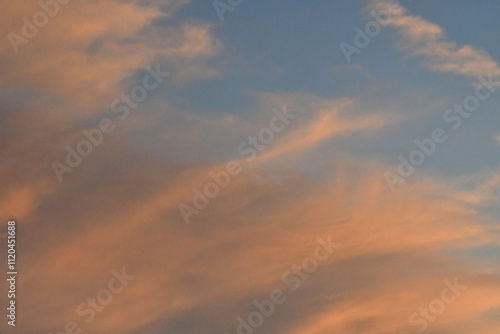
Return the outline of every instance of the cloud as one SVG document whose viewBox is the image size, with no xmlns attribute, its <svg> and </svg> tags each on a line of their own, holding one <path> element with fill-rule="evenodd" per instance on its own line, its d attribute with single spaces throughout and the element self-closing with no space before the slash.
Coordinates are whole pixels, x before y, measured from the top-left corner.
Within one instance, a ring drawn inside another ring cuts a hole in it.
<svg viewBox="0 0 500 334">
<path fill-rule="evenodd" d="M 177 109 L 158 98 L 151 102 L 153 111 L 168 107 L 167 123 L 153 117 L 147 124 L 151 141 L 161 138 L 163 156 L 146 150 L 126 132 L 143 130 L 146 125 L 132 118 L 123 131 L 111 136 L 59 185 L 49 163 L 62 157 L 65 146 L 79 139 L 80 117 L 106 106 L 137 69 L 157 58 L 175 67 L 173 77 L 177 84 L 218 74 L 205 61 L 219 52 L 221 45 L 212 35 L 210 24 L 191 22 L 161 26 L 157 19 L 170 17 L 184 2 L 106 2 L 95 2 L 70 4 L 15 58 L 6 47 L 1 52 L 6 55 L 2 84 L 9 87 L 8 93 L 20 91 L 16 104 L 2 106 L 0 129 L 1 178 L 0 209 L 3 215 L 18 220 L 22 273 L 19 277 L 21 314 L 17 329 L 26 334 L 62 331 L 67 321 L 76 321 L 86 333 L 235 333 L 238 315 L 245 317 L 253 310 L 252 301 L 266 299 L 274 288 L 287 290 L 287 300 L 261 328 L 261 333 L 390 333 L 409 329 L 408 315 L 438 296 L 444 279 L 457 277 L 470 287 L 427 332 L 453 333 L 460 329 L 490 334 L 498 327 L 499 289 L 498 267 L 482 265 L 457 251 L 469 253 L 487 247 L 498 248 L 498 231 L 480 211 L 483 200 L 497 203 L 497 171 L 473 180 L 472 190 L 464 191 L 462 178 L 450 183 L 430 178 L 390 193 L 380 173 L 384 166 L 347 157 L 338 158 L 324 157 L 318 165 L 329 178 L 319 180 L 294 169 L 293 165 L 257 163 L 233 180 L 189 226 L 184 223 L 178 209 L 179 203 L 191 201 L 194 189 L 210 180 L 209 173 L 224 168 L 222 155 L 208 162 L 198 156 L 200 146 L 208 147 L 206 155 L 217 156 L 220 142 L 232 150 L 246 137 L 269 125 L 273 107 L 285 107 L 302 120 L 284 131 L 260 158 L 263 163 L 285 157 L 318 158 L 317 148 L 326 141 L 380 131 L 398 119 L 361 107 L 355 99 L 323 99 L 309 94 L 254 93 L 255 104 L 241 115 Z M 280 277 L 293 264 L 299 264 L 313 252 L 317 238 L 330 236 L 342 246 L 293 293 Z M 107 286 L 112 270 L 124 268 L 137 278 L 88 324 L 75 312 L 78 305 Z M 15 5 L 4 25 L 36 9 Z M 175 159 L 173 147 L 194 154 L 198 159 Z M 68 109 L 54 96 L 67 99 L 82 108 Z M 435 34 L 428 27 L 421 34 Z"/>
<path fill-rule="evenodd" d="M 314 113 L 314 117 L 307 123 L 293 130 L 290 134 L 285 134 L 283 140 L 278 140 L 276 146 L 265 152 L 258 158 L 258 162 L 263 162 L 273 158 L 290 154 L 299 155 L 304 153 L 329 139 L 344 136 L 351 135 L 361 131 L 365 131 L 378 130 L 396 121 L 398 117 L 389 117 L 388 115 L 372 114 L 357 116 L 353 116 L 349 115 L 349 111 L 356 108 L 356 102 L 346 98 L 333 101 L 323 100 L 318 100 L 312 103 L 317 108 Z"/>
<path fill-rule="evenodd" d="M 160 26 L 154 23 L 159 19 L 168 20 L 171 15 L 184 1 L 170 1 L 162 5 L 162 11 L 157 7 L 158 3 L 146 6 L 136 2 L 110 1 L 92 1 L 88 2 L 73 2 L 60 6 L 59 11 L 26 45 L 22 44 L 17 55 L 13 50 L 9 42 L 0 45 L 0 53 L 3 59 L 0 83 L 45 93 L 73 104 L 74 109 L 82 110 L 81 105 L 87 106 L 84 112 L 89 113 L 99 108 L 106 108 L 123 90 L 123 81 L 131 77 L 135 71 L 142 69 L 155 62 L 168 63 L 170 70 L 176 72 L 176 77 L 184 78 L 184 81 L 202 76 L 215 75 L 216 71 L 205 66 L 202 59 L 216 55 L 218 43 L 211 35 L 209 25 L 195 22 Z M 21 34 L 22 23 L 19 18 L 25 16 L 29 18 L 40 9 L 35 2 L 31 5 L 15 3 L 9 11 L 1 13 L 2 31 L 10 31 Z M 198 71 L 192 70 L 195 64 Z"/>
<path fill-rule="evenodd" d="M 330 99 L 304 93 L 270 93 L 254 91 L 248 94 L 253 100 L 241 113 L 215 112 L 207 110 L 186 110 L 167 104 L 160 100 L 154 102 L 154 108 L 168 109 L 168 112 L 143 126 L 136 126 L 128 121 L 127 131 L 134 131 L 137 137 L 151 136 L 150 142 L 158 143 L 157 149 L 155 144 L 148 146 L 160 155 L 185 161 L 208 161 L 215 162 L 231 158 L 243 161 L 249 157 L 245 154 L 240 154 L 238 147 L 244 141 L 248 141 L 248 136 L 257 136 L 264 128 L 270 128 L 270 121 L 275 115 L 273 109 L 296 116 L 281 131 L 274 133 L 273 138 L 259 154 L 252 164 L 271 163 L 281 159 L 291 159 L 302 158 L 310 154 L 316 156 L 315 150 L 321 145 L 351 136 L 369 136 L 397 123 L 402 117 L 386 111 L 372 110 L 357 99 Z"/>
<path fill-rule="evenodd" d="M 500 142 L 500 133 L 497 134 L 493 137 L 494 141 L 498 142 L 499 144 Z"/>
<path fill-rule="evenodd" d="M 436 297 L 443 279 L 458 276 L 471 287 L 464 296 L 446 310 L 446 316 L 434 323 L 446 333 L 460 319 L 474 320 L 499 306 L 495 275 L 475 269 L 474 265 L 446 253 L 454 249 L 469 249 L 493 243 L 495 239 L 469 202 L 447 184 L 434 180 L 405 187 L 396 196 L 389 191 L 378 173 L 380 167 L 349 160 L 333 162 L 332 182 L 321 183 L 288 168 L 255 168 L 237 176 L 190 226 L 184 224 L 176 206 L 181 202 L 190 200 L 193 188 L 198 187 L 208 180 L 208 173 L 223 166 L 180 166 L 149 156 L 120 140 L 114 138 L 54 192 L 41 195 L 40 205 L 32 206 L 21 221 L 44 221 L 23 233 L 23 239 L 32 242 L 24 249 L 25 267 L 21 283 L 25 291 L 18 301 L 24 304 L 23 313 L 32 320 L 21 324 L 24 333 L 61 329 L 67 321 L 75 320 L 86 330 L 97 332 L 147 333 L 153 331 L 186 332 L 204 329 L 208 333 L 235 332 L 236 318 L 249 314 L 253 300 L 266 298 L 274 288 L 287 289 L 280 277 L 293 263 L 298 264 L 313 251 L 317 237 L 332 236 L 332 240 L 341 244 L 341 248 L 295 292 L 289 292 L 287 301 L 262 327 L 262 333 L 321 333 L 334 328 L 347 333 L 358 333 L 363 323 L 369 324 L 374 333 L 406 328 L 409 314 Z M 138 278 L 87 326 L 75 312 L 77 305 L 103 288 L 109 279 L 111 270 L 123 267 Z M 481 295 L 489 288 L 491 297 L 486 301 Z M 274 181 L 254 183 L 255 178 Z M 44 248 L 48 239 L 52 246 Z"/>
<path fill-rule="evenodd" d="M 393 14 L 389 22 L 389 26 L 393 27 L 401 35 L 400 47 L 410 55 L 421 57 L 426 67 L 431 70 L 437 72 L 457 74 L 473 77 L 491 75 L 495 77 L 500 76 L 500 68 L 495 60 L 484 50 L 479 47 L 468 45 L 460 45 L 447 39 L 444 30 L 439 26 L 419 16 L 409 14 L 407 10 L 401 6 L 401 12 Z M 388 8 L 391 1 L 381 1 L 377 0 L 369 3 L 369 8 L 379 10 Z"/>
<path fill-rule="evenodd" d="M 193 190 L 210 180 L 208 173 L 222 169 L 224 163 L 194 165 L 151 155 L 125 136 L 112 136 L 60 185 L 55 178 L 49 164 L 59 153 L 54 147 L 62 147 L 67 138 L 54 130 L 72 125 L 71 118 L 49 117 L 35 104 L 22 112 L 2 112 L 3 156 L 20 156 L 15 166 L 4 160 L 1 166 L 2 178 L 6 180 L 0 201 L 2 210 L 18 220 L 22 231 L 24 268 L 20 283 L 24 292 L 18 299 L 24 306 L 22 313 L 31 321 L 18 323 L 25 334 L 61 330 L 67 321 L 77 321 L 84 331 L 129 333 L 180 332 L 234 333 L 237 325 L 236 318 L 250 314 L 253 299 L 263 300 L 275 288 L 288 289 L 280 277 L 293 264 L 298 264 L 314 250 L 316 238 L 329 236 L 342 247 L 295 292 L 288 291 L 287 300 L 262 327 L 262 333 L 322 333 L 335 329 L 354 334 L 367 326 L 380 333 L 407 329 L 409 314 L 434 298 L 444 279 L 459 276 L 470 286 L 469 293 L 448 308 L 445 316 L 432 325 L 451 333 L 459 318 L 475 324 L 498 306 L 496 275 L 478 269 L 457 255 L 450 260 L 449 251 L 456 249 L 468 250 L 494 244 L 498 234 L 485 223 L 476 211 L 477 204 L 462 192 L 458 181 L 451 186 L 435 180 L 406 185 L 395 195 L 388 191 L 379 173 L 383 167 L 355 160 L 326 158 L 330 163 L 321 166 L 330 177 L 322 183 L 285 165 L 256 164 L 231 181 L 191 225 L 184 224 L 177 205 L 192 200 Z M 376 131 L 388 123 L 383 117 L 357 110 L 356 102 L 349 100 L 323 100 L 310 95 L 263 94 L 246 118 L 208 117 L 202 123 L 223 137 L 233 136 L 230 131 L 252 133 L 268 123 L 273 106 L 287 105 L 289 112 L 299 114 L 304 123 L 296 123 L 271 149 L 275 157 L 312 154 L 319 143 L 339 136 L 356 135 L 359 130 Z M 75 311 L 78 305 L 105 287 L 113 270 L 124 267 L 137 278 L 88 324 Z M 179 131 L 171 139 L 180 143 L 184 140 Z M 492 325 L 481 325 L 485 332 L 492 331 Z M 491 298 L 480 297 L 488 287 Z M 297 146 L 296 152 L 284 148 Z M 204 139 L 190 136 L 196 142 Z"/>
</svg>

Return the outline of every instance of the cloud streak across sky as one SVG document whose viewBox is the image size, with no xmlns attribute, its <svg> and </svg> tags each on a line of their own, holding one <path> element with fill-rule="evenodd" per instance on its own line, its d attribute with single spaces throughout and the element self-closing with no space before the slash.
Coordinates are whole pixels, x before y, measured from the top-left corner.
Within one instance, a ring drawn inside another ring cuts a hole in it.
<svg viewBox="0 0 500 334">
<path fill-rule="evenodd" d="M 15 219 L 19 226 L 19 315 L 17 331 L 28 334 L 59 333 L 68 321 L 75 321 L 85 333 L 147 334 L 152 333 L 237 333 L 238 317 L 245 317 L 255 309 L 252 301 L 266 299 L 275 288 L 289 291 L 281 276 L 294 264 L 300 264 L 314 252 L 318 238 L 330 238 L 341 246 L 310 275 L 254 333 L 322 334 L 336 332 L 348 334 L 416 333 L 419 327 L 409 323 L 410 316 L 440 296 L 445 281 L 457 279 L 468 288 L 433 321 L 428 321 L 427 333 L 497 334 L 500 327 L 500 268 L 497 260 L 500 247 L 499 200 L 498 130 L 487 126 L 498 120 L 495 109 L 486 101 L 478 121 L 462 131 L 464 136 L 483 131 L 485 141 L 480 143 L 493 159 L 468 174 L 436 159 L 393 193 L 389 191 L 382 173 L 420 130 L 435 121 L 429 113 L 416 120 L 410 116 L 413 101 L 418 98 L 443 107 L 458 97 L 445 88 L 439 97 L 423 88 L 419 93 L 405 85 L 413 70 L 426 73 L 414 78 L 422 87 L 435 84 L 426 74 L 438 75 L 461 94 L 468 92 L 470 80 L 479 75 L 499 76 L 498 53 L 491 55 L 482 48 L 450 39 L 441 26 L 425 18 L 425 9 L 416 4 L 407 5 L 388 25 L 398 36 L 384 32 L 361 53 L 356 73 L 365 73 L 356 89 L 334 85 L 352 80 L 353 71 L 332 71 L 345 63 L 313 35 L 340 42 L 352 32 L 353 24 L 341 19 L 346 16 L 359 21 L 362 11 L 386 7 L 386 1 L 365 1 L 362 6 L 342 4 L 311 4 L 307 11 L 317 16 L 310 28 L 294 25 L 278 16 L 298 17 L 304 6 L 295 0 L 286 5 L 243 3 L 221 24 L 211 4 L 198 1 L 70 1 L 17 55 L 6 38 L 0 46 L 2 99 L 0 128 L 1 176 L 0 211 L 3 220 Z M 193 199 L 193 190 L 211 181 L 210 173 L 224 169 L 229 160 L 243 161 L 237 145 L 269 124 L 274 107 L 298 116 L 252 161 L 187 225 L 177 206 Z M 65 159 L 65 146 L 77 144 L 84 129 L 95 128 L 104 116 L 116 121 L 117 129 L 60 184 L 50 164 Z M 145 68 L 158 64 L 172 75 L 120 124 L 109 106 L 113 101 L 140 83 Z M 124 267 L 135 279 L 88 324 L 76 311 L 79 304 L 106 287 L 114 271 Z M 38 10 L 37 4 L 15 3 L 0 15 L 1 32 L 20 31 L 22 16 L 29 17 Z M 291 85 L 285 69 L 292 68 L 304 76 L 300 65 L 308 67 L 311 82 L 330 74 L 323 87 Z M 368 58 L 372 57 L 391 60 L 413 55 L 420 61 L 383 72 Z M 316 59 L 287 57 L 308 41 L 301 34 L 310 36 L 312 55 L 330 51 L 315 70 Z M 333 26 L 316 26 L 328 10 L 335 14 Z M 273 23 L 277 37 L 258 35 L 259 29 Z M 391 92 L 399 81 L 405 93 Z M 470 143 L 461 154 L 478 150 Z M 250 27 L 257 32 L 250 38 L 244 38 Z"/>
</svg>

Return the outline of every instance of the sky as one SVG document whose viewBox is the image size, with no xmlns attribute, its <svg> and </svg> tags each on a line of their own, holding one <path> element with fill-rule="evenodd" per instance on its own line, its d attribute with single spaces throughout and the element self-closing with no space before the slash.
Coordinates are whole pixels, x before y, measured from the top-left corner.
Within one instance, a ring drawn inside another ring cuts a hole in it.
<svg viewBox="0 0 500 334">
<path fill-rule="evenodd" d="M 16 322 L 8 324 L 9 286 L 3 283 L 0 299 L 4 309 L 0 326 L 3 333 L 44 334 L 114 333 L 121 334 L 325 334 L 438 334 L 498 334 L 500 327 L 500 129 L 500 46 L 496 32 L 500 27 L 500 2 L 493 0 L 398 0 L 309 1 L 189 0 L 44 0 L 13 2 L 0 15 L 0 30 L 4 36 L 0 44 L 0 181 L 0 252 L 2 268 L 6 268 L 8 221 L 16 221 Z"/>
</svg>

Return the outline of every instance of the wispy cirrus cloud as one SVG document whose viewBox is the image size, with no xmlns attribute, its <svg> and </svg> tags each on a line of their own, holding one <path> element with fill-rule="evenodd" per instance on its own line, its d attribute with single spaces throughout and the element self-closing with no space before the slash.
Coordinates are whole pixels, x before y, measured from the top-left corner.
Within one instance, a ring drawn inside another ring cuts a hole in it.
<svg viewBox="0 0 500 334">
<path fill-rule="evenodd" d="M 479 76 L 493 75 L 495 77 L 500 76 L 500 67 L 496 61 L 483 49 L 477 46 L 467 45 L 460 45 L 447 39 L 444 29 L 438 25 L 429 21 L 422 17 L 410 14 L 402 5 L 401 10 L 397 13 L 392 13 L 391 19 L 388 21 L 388 25 L 393 28 L 400 34 L 401 38 L 399 45 L 408 55 L 421 57 L 425 66 L 429 69 L 437 72 L 457 74 L 474 77 Z M 385 0 L 374 0 L 368 4 L 368 8 L 375 8 L 381 10 L 386 9 L 392 1 Z"/>
<path fill-rule="evenodd" d="M 60 332 L 68 321 L 78 321 L 83 332 L 140 334 L 147 333 L 235 333 L 237 318 L 253 312 L 253 300 L 263 300 L 274 288 L 286 288 L 282 274 L 311 254 L 317 238 L 329 236 L 342 246 L 276 310 L 259 330 L 263 333 L 322 334 L 341 332 L 347 334 L 417 332 L 408 321 L 408 316 L 440 295 L 443 280 L 457 278 L 470 288 L 434 322 L 426 333 L 452 334 L 457 332 L 498 334 L 500 282 L 498 264 L 485 257 L 470 258 L 472 253 L 489 254 L 498 251 L 499 229 L 483 209 L 498 204 L 500 178 L 497 170 L 469 177 L 416 178 L 395 194 L 389 192 L 379 171 L 385 168 L 371 159 L 379 152 L 356 158 L 346 145 L 336 145 L 339 140 L 377 141 L 388 127 L 399 121 L 402 113 L 372 110 L 375 99 L 363 102 L 357 97 L 324 97 L 302 91 L 261 93 L 276 81 L 250 95 L 255 102 L 230 112 L 205 108 L 204 102 L 252 89 L 223 90 L 235 84 L 234 78 L 215 90 L 220 96 L 213 97 L 212 82 L 201 81 L 221 74 L 208 60 L 222 52 L 222 43 L 212 31 L 212 23 L 179 19 L 174 13 L 188 1 L 146 1 L 72 2 L 15 58 L 9 47 L 0 48 L 3 58 L 1 83 L 11 92 L 21 90 L 22 95 L 10 94 L 8 107 L 2 106 L 0 133 L 1 174 L 0 213 L 19 220 L 22 260 L 19 328 L 23 333 Z M 63 184 L 57 182 L 49 163 L 64 154 L 64 146 L 80 139 L 81 123 L 108 106 L 134 78 L 134 71 L 147 65 L 153 60 L 172 66 L 170 78 L 179 90 L 195 80 L 202 95 L 197 104 L 189 99 L 177 103 L 160 93 L 132 117 L 75 171 Z M 447 41 L 441 28 L 404 10 L 391 25 L 402 34 L 402 48 L 412 55 L 422 57 L 426 66 L 434 71 L 472 76 L 498 70 L 489 56 L 475 47 L 461 47 Z M 211 181 L 209 173 L 225 168 L 225 158 L 243 160 L 236 145 L 268 124 L 274 107 L 298 116 L 258 157 L 252 166 L 233 179 L 197 218 L 195 224 L 185 225 L 177 205 L 193 198 L 192 189 Z M 88 325 L 75 311 L 81 301 L 94 296 L 108 282 L 111 269 L 124 267 L 137 279 Z M 30 14 L 35 6 L 23 2 L 12 5 L 12 11 L 0 14 L 0 24 L 14 30 L 17 17 Z M 320 170 L 327 177 L 319 179 L 296 169 L 293 159 Z M 58 98 L 76 107 L 67 109 Z M 153 142 L 160 148 L 152 153 Z M 402 103 L 392 110 L 408 107 Z"/>
<path fill-rule="evenodd" d="M 23 281 L 31 306 L 23 310 L 37 328 L 57 329 L 70 319 L 82 320 L 73 311 L 81 300 L 97 292 L 111 267 L 123 262 L 137 279 L 91 325 L 92 330 L 103 331 L 113 328 L 126 333 L 168 330 L 194 331 L 205 328 L 210 334 L 234 330 L 237 316 L 248 314 L 254 299 L 261 299 L 275 288 L 283 287 L 281 276 L 291 264 L 298 263 L 311 252 L 318 236 L 330 235 L 343 246 L 319 270 L 265 323 L 264 332 L 325 333 L 334 329 L 356 334 L 365 323 L 374 333 L 409 330 L 408 316 L 424 303 L 435 298 L 444 280 L 452 273 L 470 288 L 431 328 L 450 334 L 459 319 L 465 319 L 472 324 L 478 323 L 499 305 L 498 277 L 493 272 L 485 272 L 457 256 L 451 261 L 448 252 L 455 249 L 471 249 L 495 243 L 495 236 L 474 212 L 474 207 L 452 188 L 435 180 L 405 187 L 395 196 L 387 191 L 377 172 L 378 168 L 355 161 L 335 162 L 332 182 L 321 183 L 286 168 L 270 170 L 254 168 L 234 179 L 218 199 L 213 200 L 196 224 L 187 227 L 179 216 L 177 205 L 182 198 L 189 198 L 191 187 L 199 185 L 215 166 L 206 166 L 180 169 L 130 150 L 121 150 L 113 143 L 94 159 L 91 165 L 102 166 L 111 161 L 128 161 L 131 156 L 143 158 L 129 166 L 127 183 L 117 175 L 99 185 L 100 171 L 91 168 L 66 184 L 59 193 L 44 196 L 53 204 L 78 193 L 80 200 L 71 205 L 74 224 L 58 229 L 69 216 L 39 207 L 32 208 L 26 219 L 42 219 L 48 223 L 38 229 L 38 236 L 51 235 L 54 241 L 50 250 L 37 251 L 38 242 L 28 249 L 29 257 Z M 255 183 L 254 178 L 269 177 L 273 173 L 273 182 Z M 53 268 L 50 275 L 38 274 L 46 267 Z M 489 334 L 494 327 L 493 323 L 481 327 Z M 117 180 L 122 180 L 120 188 L 111 186 Z M 140 196 L 130 197 L 131 191 Z"/>
<path fill-rule="evenodd" d="M 214 75 L 218 72 L 204 65 L 203 59 L 215 55 L 221 43 L 212 36 L 210 25 L 206 23 L 184 22 L 168 26 L 155 23 L 160 19 L 169 21 L 171 16 L 185 1 L 150 2 L 148 7 L 139 1 L 93 1 L 91 2 L 71 2 L 60 8 L 58 13 L 28 44 L 20 46 L 20 52 L 16 55 L 7 39 L 0 46 L 0 53 L 3 59 L 1 70 L 0 83 L 7 86 L 22 87 L 73 103 L 86 106 L 88 113 L 91 109 L 106 107 L 123 88 L 123 82 L 134 74 L 137 70 L 159 61 L 167 62 L 175 74 L 174 80 L 186 81 Z M 19 19 L 24 16 L 28 17 L 40 9 L 37 4 L 17 3 L 10 6 L 10 10 L 2 12 L 0 28 L 3 31 L 14 31 L 21 34 L 22 23 Z M 81 111 L 85 108 L 73 108 Z"/>
</svg>

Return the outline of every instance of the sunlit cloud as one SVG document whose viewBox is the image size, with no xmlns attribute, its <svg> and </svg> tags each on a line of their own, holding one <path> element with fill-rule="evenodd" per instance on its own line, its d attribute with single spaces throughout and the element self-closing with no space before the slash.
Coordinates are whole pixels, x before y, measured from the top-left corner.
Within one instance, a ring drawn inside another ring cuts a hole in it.
<svg viewBox="0 0 500 334">
<path fill-rule="evenodd" d="M 243 3 L 224 24 L 206 18 L 214 4 L 188 1 L 114 1 L 68 2 L 37 35 L 15 53 L 7 39 L 0 45 L 3 97 L 0 116 L 1 179 L 0 208 L 3 217 L 18 220 L 20 264 L 19 329 L 26 334 L 60 332 L 73 320 L 84 333 L 237 333 L 238 317 L 247 318 L 255 309 L 254 301 L 268 299 L 273 289 L 283 289 L 286 298 L 255 332 L 304 334 L 415 333 L 420 327 L 409 319 L 440 296 L 447 279 L 468 286 L 435 320 L 427 321 L 426 333 L 452 334 L 457 332 L 498 334 L 500 302 L 500 271 L 495 259 L 500 247 L 497 206 L 500 195 L 499 167 L 484 166 L 475 172 L 449 172 L 447 164 L 434 174 L 420 174 L 392 194 L 380 172 L 388 168 L 382 158 L 402 148 L 407 133 L 423 131 L 406 116 L 413 107 L 397 93 L 384 98 L 398 106 L 383 109 L 373 96 L 379 89 L 347 94 L 337 87 L 288 85 L 281 69 L 269 77 L 232 73 L 227 64 L 237 48 L 247 69 L 285 68 L 288 58 L 271 58 L 281 47 L 274 38 L 266 41 L 269 51 L 247 52 L 261 46 L 260 16 L 255 26 L 244 26 L 256 4 Z M 420 57 L 428 70 L 472 77 L 500 73 L 497 63 L 480 47 L 456 44 L 447 39 L 443 28 L 404 9 L 389 24 L 401 35 L 400 46 L 408 55 Z M 65 159 L 65 148 L 82 141 L 82 130 L 95 128 L 103 117 L 116 118 L 109 105 L 137 84 L 146 68 L 158 63 L 169 74 L 161 86 L 87 156 L 84 162 L 59 182 L 50 164 Z M 196 190 L 213 181 L 212 173 L 224 170 L 230 160 L 243 166 L 186 225 L 178 204 L 192 204 Z M 89 322 L 76 309 L 108 287 L 114 271 L 125 269 L 136 278 Z M 319 238 L 330 238 L 339 247 L 293 290 L 284 275 L 313 254 Z M 332 64 L 330 54 L 318 67 L 335 69 L 335 81 L 353 73 L 364 73 L 382 91 L 398 74 L 370 68 L 369 64 Z M 20 17 L 33 15 L 39 8 L 37 3 L 14 3 L 0 15 L 1 31 L 20 31 Z M 280 122 L 280 128 L 252 160 L 237 147 Z M 322 48 L 314 44 L 306 70 L 295 73 L 316 79 L 313 67 Z M 239 39 L 240 29 L 255 29 L 255 36 Z M 487 133 L 487 143 L 500 142 L 500 135 Z M 367 3 L 368 9 L 387 4 L 379 1 Z M 293 37 L 292 46 L 306 37 Z M 358 18 L 359 12 L 350 9 L 349 15 Z M 386 50 L 397 58 L 399 50 Z"/>
<path fill-rule="evenodd" d="M 461 46 L 447 38 L 442 27 L 423 18 L 409 13 L 402 5 L 400 12 L 396 14 L 393 13 L 391 19 L 387 21 L 389 25 L 397 30 L 401 36 L 400 47 L 411 56 L 418 56 L 423 59 L 424 65 L 432 71 L 464 75 L 473 77 L 480 76 L 492 75 L 496 77 L 500 76 L 500 68 L 494 60 L 486 51 L 479 47 L 470 45 L 463 45 Z M 369 3 L 369 6 L 380 9 L 385 9 L 393 2 L 384 0 L 376 0 Z"/>
</svg>

